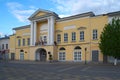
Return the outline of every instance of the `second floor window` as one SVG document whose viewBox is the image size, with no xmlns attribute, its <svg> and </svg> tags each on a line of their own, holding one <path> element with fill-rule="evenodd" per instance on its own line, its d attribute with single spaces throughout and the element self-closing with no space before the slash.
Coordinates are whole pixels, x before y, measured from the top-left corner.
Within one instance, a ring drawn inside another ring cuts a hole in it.
<svg viewBox="0 0 120 80">
<path fill-rule="evenodd" d="M 84 39 L 84 31 L 80 31 L 80 41 L 83 41 Z"/>
<path fill-rule="evenodd" d="M 47 36 L 44 36 L 43 40 L 44 38 L 44 43 L 47 44 Z"/>
<path fill-rule="evenodd" d="M 72 41 L 76 41 L 76 32 L 72 32 Z"/>
<path fill-rule="evenodd" d="M 60 43 L 61 41 L 61 35 L 59 33 L 57 36 L 57 43 Z"/>
<path fill-rule="evenodd" d="M 18 46 L 21 46 L 21 41 L 22 40 L 18 39 Z"/>
<path fill-rule="evenodd" d="M 68 42 L 68 33 L 64 33 L 64 42 Z"/>
<path fill-rule="evenodd" d="M 95 28 L 93 31 L 93 40 L 94 40 L 98 38 L 98 33 L 97 35 L 98 32 Z"/>
<path fill-rule="evenodd" d="M 23 46 L 25 46 L 25 39 L 23 39 Z"/>
<path fill-rule="evenodd" d="M 2 44 L 2 49 L 4 49 L 4 44 Z"/>
<path fill-rule="evenodd" d="M 30 38 L 27 38 L 27 45 L 30 45 Z"/>
<path fill-rule="evenodd" d="M 6 49 L 8 49 L 8 44 L 6 44 Z"/>
</svg>

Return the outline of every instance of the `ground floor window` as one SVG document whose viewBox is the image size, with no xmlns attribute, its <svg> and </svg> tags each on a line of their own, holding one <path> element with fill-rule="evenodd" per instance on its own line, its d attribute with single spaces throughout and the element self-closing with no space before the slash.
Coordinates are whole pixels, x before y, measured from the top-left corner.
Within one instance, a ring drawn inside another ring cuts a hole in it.
<svg viewBox="0 0 120 80">
<path fill-rule="evenodd" d="M 60 61 L 64 61 L 65 59 L 65 52 L 59 52 L 59 59 Z"/>
<path fill-rule="evenodd" d="M 81 61 L 81 51 L 74 51 L 74 61 Z"/>
</svg>

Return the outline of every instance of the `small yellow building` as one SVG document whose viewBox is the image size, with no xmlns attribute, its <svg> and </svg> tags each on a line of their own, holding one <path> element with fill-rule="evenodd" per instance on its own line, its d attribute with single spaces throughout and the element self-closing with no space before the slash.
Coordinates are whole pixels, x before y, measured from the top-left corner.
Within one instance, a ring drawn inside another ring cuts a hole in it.
<svg viewBox="0 0 120 80">
<path fill-rule="evenodd" d="M 104 14 L 99 15 L 95 15 L 93 12 L 89 12 L 75 15 L 69 16 L 70 17 L 61 18 L 55 13 L 51 11 L 39 9 L 29 17 L 30 22 L 31 21 L 30 25 L 23 26 L 14 28 L 12 29 L 15 30 L 15 34 L 10 36 L 10 51 L 11 59 L 20 60 L 29 60 L 44 61 L 48 61 L 52 58 L 55 61 L 65 61 L 84 62 L 84 61 L 91 62 L 99 62 L 103 61 L 103 56 L 99 48 L 100 35 L 105 25 L 106 24 L 111 21 L 112 18 L 120 16 L 120 12 L 115 12 Z"/>
</svg>

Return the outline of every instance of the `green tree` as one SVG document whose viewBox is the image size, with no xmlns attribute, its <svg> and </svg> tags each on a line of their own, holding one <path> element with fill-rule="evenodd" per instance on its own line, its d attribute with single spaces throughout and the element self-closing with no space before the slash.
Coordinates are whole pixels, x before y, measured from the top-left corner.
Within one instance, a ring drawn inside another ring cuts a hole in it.
<svg viewBox="0 0 120 80">
<path fill-rule="evenodd" d="M 118 18 L 113 18 L 111 22 L 106 25 L 105 26 L 102 33 L 101 32 L 99 47 L 101 51 L 103 54 L 104 55 L 111 56 L 115 58 L 114 65 L 118 64 L 117 63 L 117 58 L 120 58 L 120 19 Z"/>
</svg>

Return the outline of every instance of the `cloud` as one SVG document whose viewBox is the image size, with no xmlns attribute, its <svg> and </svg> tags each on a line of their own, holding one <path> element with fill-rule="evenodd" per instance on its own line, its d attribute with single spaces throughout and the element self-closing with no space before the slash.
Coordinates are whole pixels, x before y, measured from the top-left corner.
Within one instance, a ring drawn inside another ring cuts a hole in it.
<svg viewBox="0 0 120 80">
<path fill-rule="evenodd" d="M 0 37 L 3 37 L 4 36 L 2 32 L 0 32 Z"/>
<path fill-rule="evenodd" d="M 70 1 L 66 0 L 51 0 L 55 5 L 56 6 L 56 10 L 60 12 L 60 14 L 64 14 L 69 15 L 67 14 L 71 15 L 75 14 L 82 13 L 90 11 L 96 12 L 94 13 L 99 14 L 111 12 L 120 10 L 120 4 L 119 0 L 68 0 Z"/>
<path fill-rule="evenodd" d="M 28 22 L 28 18 L 34 11 L 35 13 L 35 11 L 37 8 L 33 6 L 30 6 L 27 8 L 23 5 L 19 3 L 15 2 L 10 2 L 6 4 L 8 5 L 7 6 L 10 12 L 21 22 Z"/>
</svg>

